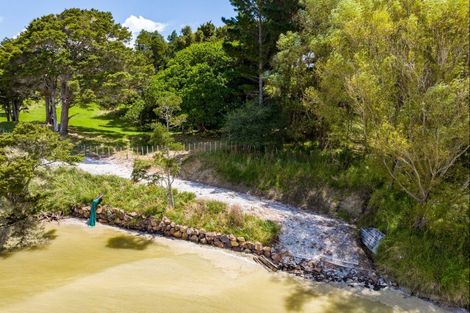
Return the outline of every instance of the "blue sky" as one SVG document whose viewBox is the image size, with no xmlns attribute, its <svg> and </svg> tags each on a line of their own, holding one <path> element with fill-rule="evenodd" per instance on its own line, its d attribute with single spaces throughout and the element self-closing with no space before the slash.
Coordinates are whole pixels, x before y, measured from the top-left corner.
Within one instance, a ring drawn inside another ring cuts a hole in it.
<svg viewBox="0 0 470 313">
<path fill-rule="evenodd" d="M 128 27 L 134 34 L 143 28 L 147 30 L 157 30 L 167 36 L 174 29 L 179 30 L 184 25 L 189 25 L 194 28 L 206 21 L 211 21 L 217 25 L 222 25 L 221 17 L 233 17 L 234 12 L 228 0 L 0 0 L 0 40 L 6 37 L 13 37 L 22 31 L 32 19 L 51 13 L 58 13 L 65 9 L 74 7 L 83 8 L 94 8 L 112 13 L 116 21 Z"/>
</svg>

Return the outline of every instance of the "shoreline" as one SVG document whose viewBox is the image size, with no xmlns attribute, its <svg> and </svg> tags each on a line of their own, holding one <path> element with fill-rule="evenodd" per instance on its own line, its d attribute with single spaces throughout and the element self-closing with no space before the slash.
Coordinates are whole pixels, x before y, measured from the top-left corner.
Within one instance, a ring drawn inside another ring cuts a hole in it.
<svg viewBox="0 0 470 313">
<path fill-rule="evenodd" d="M 317 284 L 323 285 L 344 290 L 356 296 L 367 299 L 374 298 L 379 302 L 391 307 L 398 304 L 405 306 L 410 297 L 415 301 L 419 301 L 419 306 L 426 306 L 427 311 L 418 311 L 421 312 L 436 312 L 436 307 L 450 313 L 468 313 L 467 309 L 449 306 L 444 303 L 437 302 L 423 297 L 412 295 L 401 289 L 392 286 L 388 286 L 379 290 L 375 290 L 360 286 L 351 286 L 346 283 L 331 281 L 318 281 L 283 270 L 271 274 L 276 275 L 280 275 L 284 277 L 289 277 L 307 286 L 313 287 Z M 249 254 L 232 250 L 223 249 L 213 246 L 182 240 L 180 238 L 170 237 L 161 234 L 121 227 L 114 225 L 104 224 L 98 222 L 96 227 L 103 227 L 134 236 L 142 237 L 159 243 L 177 245 L 177 248 L 187 251 L 189 247 L 191 252 L 196 253 L 204 258 L 203 250 L 210 251 L 216 253 L 222 253 L 238 259 L 242 260 L 248 264 L 256 266 L 260 264 L 254 260 L 254 256 Z M 61 219 L 47 221 L 45 219 L 43 222 L 60 226 L 60 224 L 69 225 L 74 225 L 86 228 L 86 220 L 77 217 L 63 216 Z"/>
</svg>

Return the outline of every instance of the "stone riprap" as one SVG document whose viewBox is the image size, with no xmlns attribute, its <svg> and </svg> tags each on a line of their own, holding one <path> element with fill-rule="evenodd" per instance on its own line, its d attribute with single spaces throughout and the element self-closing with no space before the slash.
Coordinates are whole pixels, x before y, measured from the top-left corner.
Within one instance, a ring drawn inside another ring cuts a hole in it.
<svg viewBox="0 0 470 313">
<path fill-rule="evenodd" d="M 323 260 L 312 260 L 295 258 L 287 251 L 264 245 L 258 242 L 251 242 L 242 237 L 238 237 L 232 234 L 225 234 L 213 232 L 208 232 L 204 230 L 177 224 L 166 217 L 159 219 L 152 216 L 147 216 L 134 212 L 129 212 L 119 209 L 100 206 L 97 210 L 97 219 L 100 223 L 143 232 L 151 234 L 156 234 L 177 239 L 185 240 L 200 244 L 207 245 L 253 255 L 264 265 L 270 269 L 281 270 L 309 279 L 317 281 L 342 282 L 352 286 L 357 286 L 377 289 L 388 285 L 383 279 L 378 277 L 373 271 L 357 268 L 345 267 Z M 77 207 L 72 210 L 72 216 L 87 219 L 90 214 L 90 207 Z"/>
</svg>

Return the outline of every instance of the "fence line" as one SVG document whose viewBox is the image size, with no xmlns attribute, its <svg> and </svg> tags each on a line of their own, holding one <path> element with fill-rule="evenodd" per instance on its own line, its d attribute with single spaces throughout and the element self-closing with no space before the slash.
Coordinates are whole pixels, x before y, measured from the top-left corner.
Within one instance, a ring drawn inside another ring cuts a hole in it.
<svg viewBox="0 0 470 313">
<path fill-rule="evenodd" d="M 203 141 L 199 142 L 190 142 L 182 143 L 183 151 L 190 153 L 219 152 L 217 151 L 236 152 L 241 152 L 277 154 L 284 151 L 276 146 L 267 145 L 261 146 L 237 144 L 226 141 Z M 75 152 L 81 154 L 92 156 L 109 156 L 117 153 L 124 152 L 128 155 L 131 154 L 135 154 L 143 156 L 157 152 L 164 151 L 164 147 L 156 145 L 126 146 L 116 146 L 94 145 L 79 145 L 75 147 Z"/>
</svg>

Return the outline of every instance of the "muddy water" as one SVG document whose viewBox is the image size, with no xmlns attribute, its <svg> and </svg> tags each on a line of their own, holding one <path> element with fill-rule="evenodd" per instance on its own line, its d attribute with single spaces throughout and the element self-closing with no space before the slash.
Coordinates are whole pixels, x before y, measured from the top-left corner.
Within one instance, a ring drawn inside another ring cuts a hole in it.
<svg viewBox="0 0 470 313">
<path fill-rule="evenodd" d="M 0 257 L 0 312 L 31 312 L 38 313 L 71 312 L 169 312 L 235 312 L 307 312 L 311 313 L 358 312 L 442 312 L 432 305 L 415 298 L 405 298 L 395 292 L 381 293 L 366 291 L 354 291 L 337 288 L 326 284 L 311 284 L 290 278 L 286 275 L 269 273 L 247 258 L 225 251 L 194 245 L 190 243 L 159 238 L 151 240 L 103 226 L 90 229 L 77 222 L 48 225 L 52 239 L 49 245 L 40 249 L 17 252 L 11 255 Z"/>
</svg>

